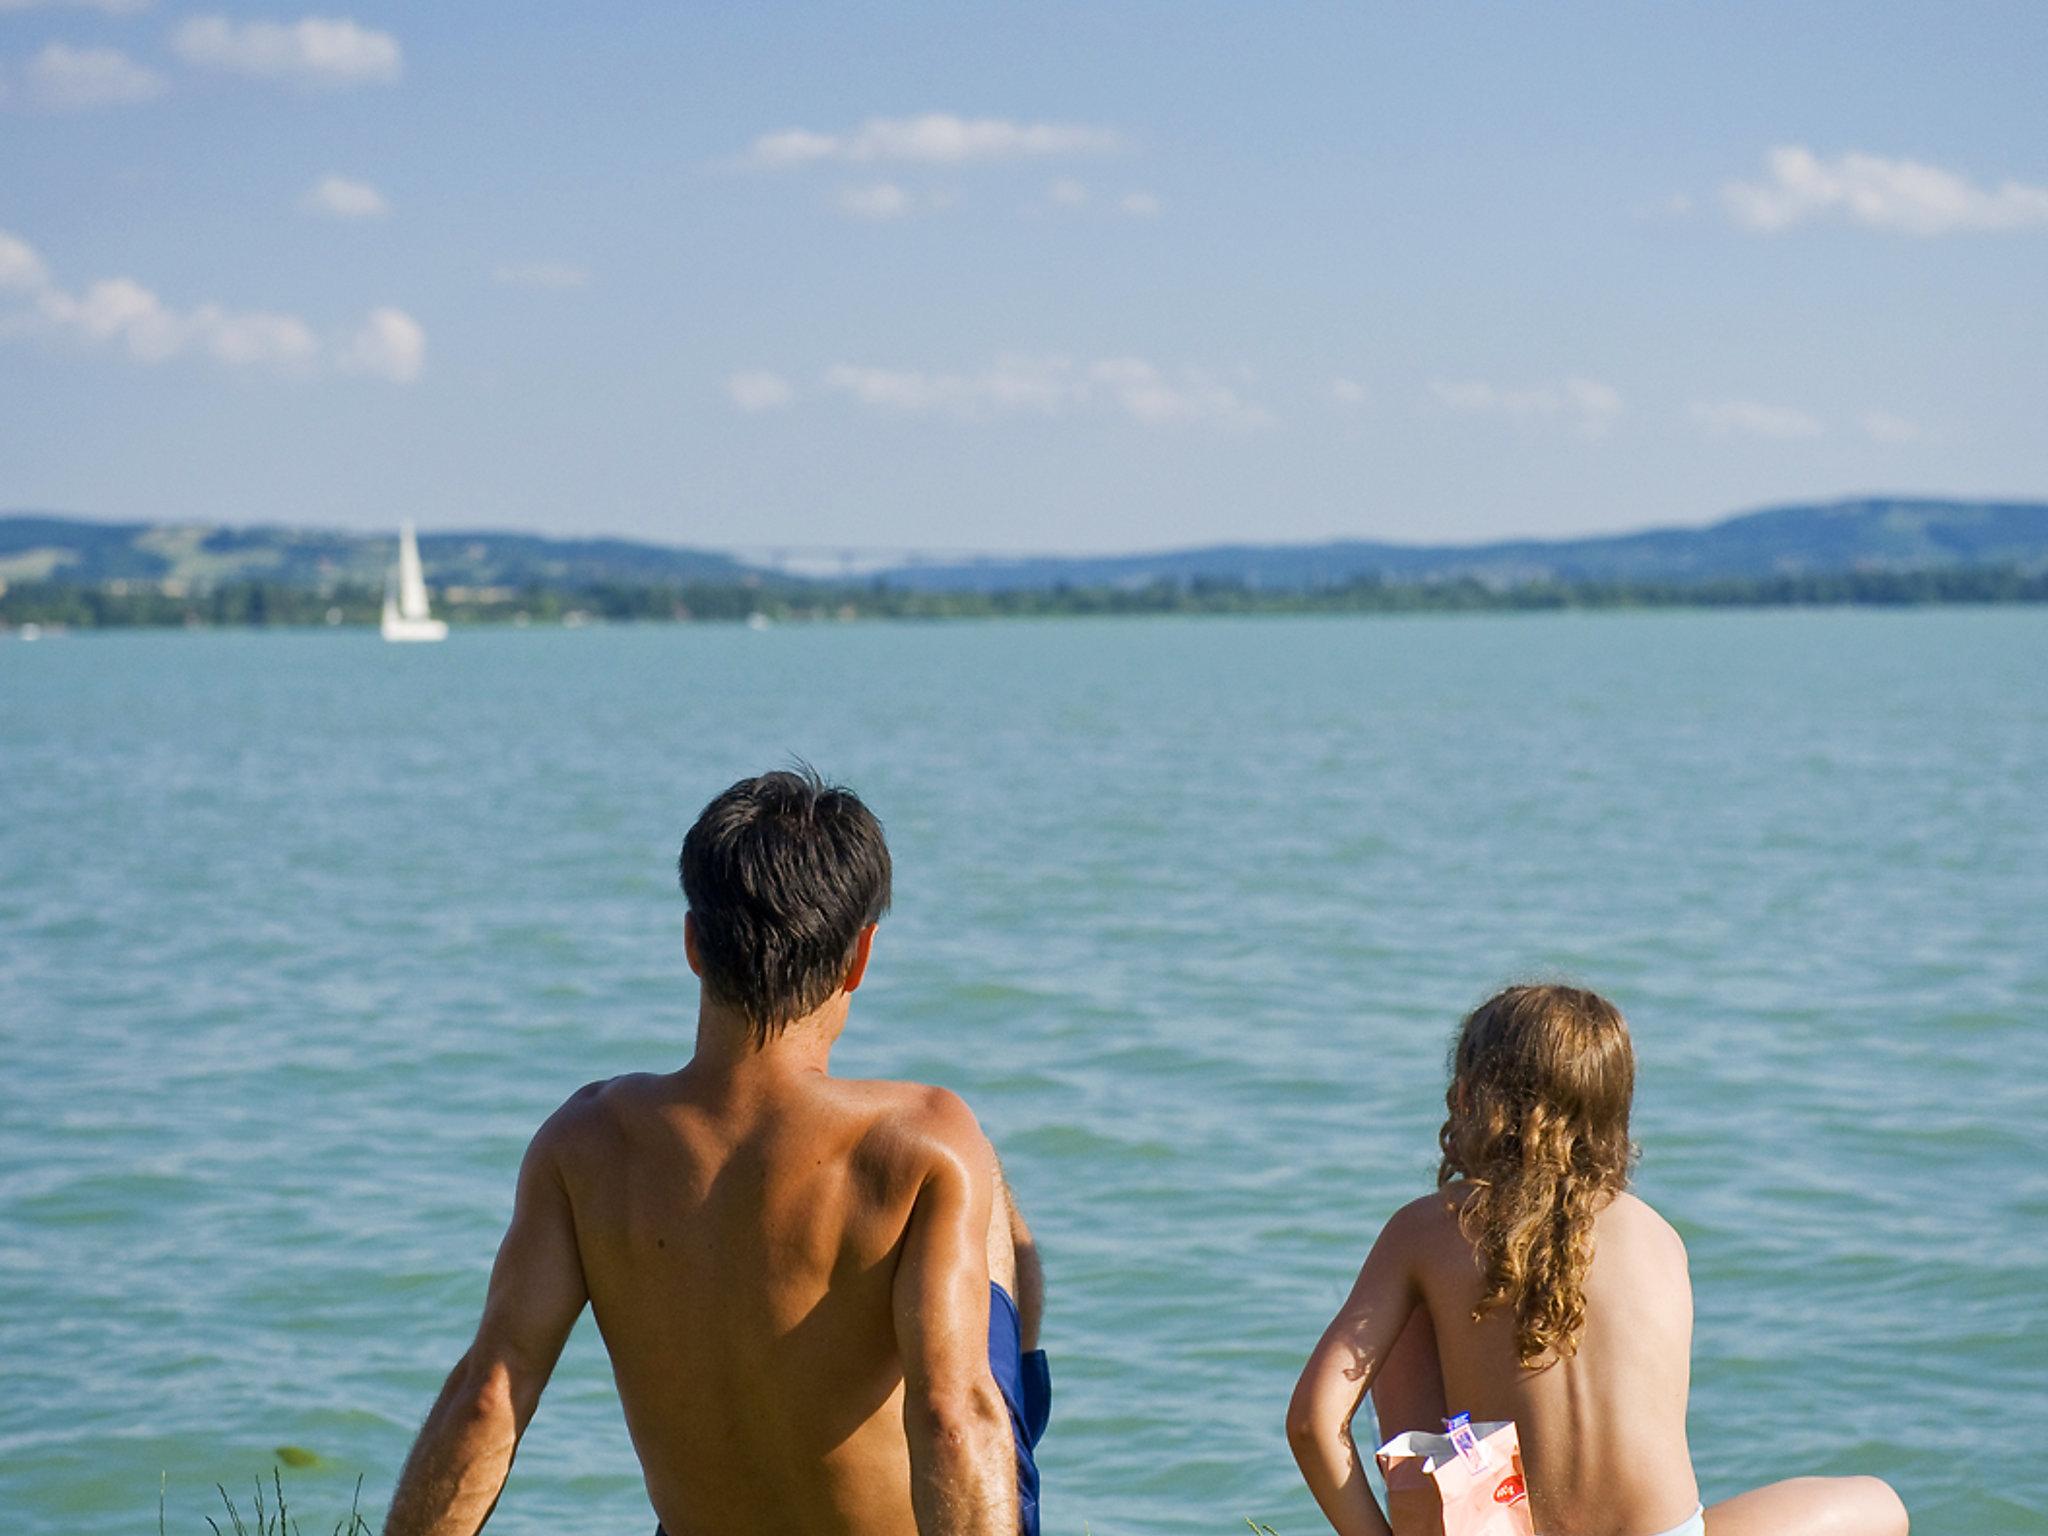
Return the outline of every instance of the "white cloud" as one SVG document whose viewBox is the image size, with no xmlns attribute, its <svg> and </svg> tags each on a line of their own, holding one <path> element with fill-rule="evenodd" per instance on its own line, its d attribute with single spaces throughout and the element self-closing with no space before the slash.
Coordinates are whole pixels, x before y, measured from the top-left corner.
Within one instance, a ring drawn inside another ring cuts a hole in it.
<svg viewBox="0 0 2048 1536">
<path fill-rule="evenodd" d="M 825 387 L 868 407 L 906 414 L 948 416 L 965 420 L 983 420 L 1002 415 L 1114 414 L 1152 425 L 1204 422 L 1243 429 L 1271 424 L 1270 414 L 1206 371 L 1195 369 L 1168 371 L 1142 358 L 1126 357 L 1080 362 L 1066 357 L 1003 356 L 979 372 L 963 374 L 839 364 L 822 375 Z"/>
<path fill-rule="evenodd" d="M 992 118 L 966 119 L 950 113 L 930 113 L 908 118 L 871 118 L 852 131 L 836 134 L 793 128 L 757 137 L 747 155 L 748 162 L 763 168 L 791 168 L 829 161 L 852 163 L 898 162 L 951 165 L 980 161 L 1107 153 L 1123 147 L 1123 138 L 1113 130 L 1083 125 L 1021 122 Z"/>
<path fill-rule="evenodd" d="M 137 362 L 153 365 L 194 353 L 231 369 L 266 371 L 287 376 L 308 376 L 321 370 L 330 358 L 342 369 L 373 372 L 402 383 L 416 376 L 424 356 L 424 335 L 416 321 L 394 309 L 375 310 L 356 334 L 336 346 L 324 343 L 307 321 L 294 314 L 260 310 L 233 310 L 212 301 L 184 309 L 165 304 L 152 290 L 128 276 L 97 280 L 75 293 L 55 283 L 38 254 L 21 238 L 0 230 L 0 292 L 14 295 L 13 305 L 0 305 L 0 340 L 39 335 L 64 339 L 82 347 L 118 349 Z"/>
<path fill-rule="evenodd" d="M 159 364 L 187 352 L 199 352 L 230 368 L 260 368 L 288 374 L 310 371 L 321 347 L 308 323 L 295 315 L 261 311 L 232 311 L 211 302 L 185 311 L 166 306 L 153 291 L 127 277 L 95 281 L 77 295 L 46 284 L 36 295 L 37 317 L 49 328 L 89 345 L 109 345 L 125 351 L 137 362 Z"/>
<path fill-rule="evenodd" d="M 1088 189 L 1082 182 L 1071 178 L 1061 178 L 1049 184 L 1046 195 L 1048 202 L 1055 206 L 1071 208 L 1082 207 L 1089 199 Z"/>
<path fill-rule="evenodd" d="M 311 87 L 395 83 L 402 71 L 402 49 L 393 35 L 364 27 L 347 18 L 308 17 L 289 23 L 266 21 L 236 22 L 221 16 L 191 17 L 172 32 L 173 51 L 189 63 L 253 77 L 291 82 Z"/>
<path fill-rule="evenodd" d="M 344 372 L 369 375 L 398 383 L 411 383 L 421 372 L 425 357 L 425 333 L 417 321 L 400 309 L 385 307 L 373 310 L 339 352 L 337 367 Z"/>
<path fill-rule="evenodd" d="M 1146 191 L 1133 191 L 1124 195 L 1119 203 L 1120 210 L 1127 215 L 1134 217 L 1149 218 L 1159 216 L 1163 206 L 1161 200 L 1156 194 Z"/>
<path fill-rule="evenodd" d="M 792 403 L 796 397 L 795 389 L 785 377 L 768 369 L 751 369 L 730 374 L 724 382 L 725 393 L 736 408 L 751 413 L 783 408 Z"/>
<path fill-rule="evenodd" d="M 134 104 L 160 96 L 167 86 L 163 76 L 116 49 L 95 47 L 78 48 L 61 42 L 51 42 L 32 58 L 23 71 L 26 98 L 31 105 L 54 111 L 86 110 L 98 107 Z"/>
<path fill-rule="evenodd" d="M 24 240 L 0 230 L 0 291 L 12 289 L 36 293 L 48 284 L 47 270 L 38 254 Z"/>
<path fill-rule="evenodd" d="M 838 207 L 849 216 L 872 221 L 882 221 L 900 217 L 909 211 L 912 201 L 904 188 L 892 182 L 879 182 L 874 184 L 848 185 L 840 188 L 836 199 Z"/>
<path fill-rule="evenodd" d="M 1357 409 L 1367 405 L 1369 396 L 1365 386 L 1357 381 L 1343 377 L 1335 377 L 1330 382 L 1330 397 L 1337 405 L 1346 409 Z"/>
<path fill-rule="evenodd" d="M 1795 408 L 1745 400 L 1728 400 L 1715 402 L 1695 402 L 1689 413 L 1695 425 L 1710 436 L 1743 435 L 1782 441 L 1808 439 L 1821 436 L 1825 428 L 1816 417 Z"/>
<path fill-rule="evenodd" d="M 215 360 L 231 367 L 271 367 L 295 372 L 313 365 L 321 345 L 308 324 L 296 315 L 260 312 L 228 313 L 207 305 L 198 313 L 204 317 L 197 341 Z"/>
<path fill-rule="evenodd" d="M 1202 370 L 1184 370 L 1172 379 L 1150 362 L 1135 358 L 1101 360 L 1089 367 L 1090 382 L 1104 386 L 1121 409 L 1138 420 L 1153 423 L 1211 421 L 1230 426 L 1249 427 L 1270 425 L 1272 418 L 1262 407 L 1245 402 L 1235 391 Z"/>
<path fill-rule="evenodd" d="M 32 9 L 61 7 L 94 10 L 111 15 L 137 14 L 148 9 L 153 0 L 0 0 L 0 13 L 28 11 Z"/>
<path fill-rule="evenodd" d="M 371 184 L 329 174 L 304 193 L 298 203 L 302 211 L 328 217 L 349 220 L 378 219 L 388 216 L 391 208 L 382 193 Z"/>
<path fill-rule="evenodd" d="M 589 280 L 589 270 L 573 263 L 543 260 L 530 262 L 500 264 L 493 271 L 494 281 L 507 286 L 557 290 L 569 290 L 586 286 Z"/>
<path fill-rule="evenodd" d="M 1927 236 L 1966 230 L 2001 230 L 2048 224 L 2048 188 L 2006 180 L 1993 189 L 1983 188 L 1952 172 L 1920 162 L 1850 152 L 1827 162 L 1801 146 L 1779 146 L 1766 156 L 1767 179 L 1760 183 L 1732 181 L 1722 187 L 1723 204 L 1736 222 L 1759 232 L 1776 232 L 1813 219 L 1842 219 L 1869 227 Z"/>
<path fill-rule="evenodd" d="M 1551 423 L 1562 425 L 1589 439 L 1604 436 L 1625 408 L 1621 395 L 1612 386 L 1594 379 L 1570 375 L 1560 381 L 1518 389 L 1503 389 L 1485 381 L 1433 381 L 1428 388 L 1438 403 L 1463 414 L 1497 414 L 1524 425 Z"/>
<path fill-rule="evenodd" d="M 1922 434 L 1918 423 L 1885 411 L 1872 411 L 1864 414 L 1859 421 L 1859 426 L 1866 436 L 1876 442 L 1897 444 L 1917 440 Z"/>
</svg>

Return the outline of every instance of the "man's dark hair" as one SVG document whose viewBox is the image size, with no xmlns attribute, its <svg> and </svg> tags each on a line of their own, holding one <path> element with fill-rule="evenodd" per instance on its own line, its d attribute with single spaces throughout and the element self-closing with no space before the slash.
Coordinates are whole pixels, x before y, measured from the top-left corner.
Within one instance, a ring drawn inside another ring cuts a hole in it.
<svg viewBox="0 0 2048 1536">
<path fill-rule="evenodd" d="M 713 998 L 743 1014 L 762 1043 L 827 1000 L 843 981 L 861 931 L 881 918 L 890 902 L 891 863 L 880 823 L 851 790 L 825 783 L 807 764 L 792 771 L 775 771 L 738 782 L 707 805 L 684 839 L 679 861 L 680 880 L 695 926 L 702 985 Z"/>
</svg>

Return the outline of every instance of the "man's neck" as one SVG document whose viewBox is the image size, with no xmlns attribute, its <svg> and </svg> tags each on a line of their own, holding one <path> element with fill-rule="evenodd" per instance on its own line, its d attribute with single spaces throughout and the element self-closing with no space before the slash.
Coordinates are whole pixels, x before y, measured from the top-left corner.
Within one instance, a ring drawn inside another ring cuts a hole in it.
<svg viewBox="0 0 2048 1536">
<path fill-rule="evenodd" d="M 829 1074 L 831 1052 L 844 1027 L 847 1010 L 843 994 L 810 1013 L 787 1023 L 763 1042 L 749 1020 L 711 1002 L 701 1004 L 692 1069 L 699 1074 L 736 1081 L 747 1080 L 766 1082 L 810 1074 Z"/>
</svg>

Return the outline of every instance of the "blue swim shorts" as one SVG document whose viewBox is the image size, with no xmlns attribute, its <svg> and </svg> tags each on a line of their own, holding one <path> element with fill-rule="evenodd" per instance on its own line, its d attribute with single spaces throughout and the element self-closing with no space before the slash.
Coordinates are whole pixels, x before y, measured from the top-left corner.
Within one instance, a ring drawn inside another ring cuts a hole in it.
<svg viewBox="0 0 2048 1536">
<path fill-rule="evenodd" d="M 1035 1448 L 1047 1428 L 1051 1406 L 1051 1386 L 1048 1360 L 1044 1350 L 1022 1351 L 1020 1322 L 1015 1303 L 1004 1288 L 991 1281 L 989 1348 L 991 1372 L 1008 1408 L 1017 1456 L 1022 1536 L 1040 1536 L 1039 1476 L 1035 1461 Z"/>
</svg>

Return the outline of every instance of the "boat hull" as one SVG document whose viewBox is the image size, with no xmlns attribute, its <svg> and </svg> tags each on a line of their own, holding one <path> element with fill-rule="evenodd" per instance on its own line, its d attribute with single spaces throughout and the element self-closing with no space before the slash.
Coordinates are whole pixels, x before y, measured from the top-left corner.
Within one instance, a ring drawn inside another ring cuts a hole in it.
<svg viewBox="0 0 2048 1536">
<path fill-rule="evenodd" d="M 434 619 L 422 619 L 418 620 L 387 616 L 382 620 L 380 628 L 383 639 L 388 642 L 407 643 L 434 642 L 446 639 L 448 627 L 445 621 Z"/>
</svg>

